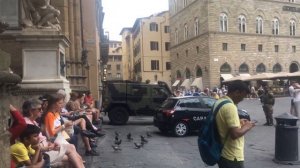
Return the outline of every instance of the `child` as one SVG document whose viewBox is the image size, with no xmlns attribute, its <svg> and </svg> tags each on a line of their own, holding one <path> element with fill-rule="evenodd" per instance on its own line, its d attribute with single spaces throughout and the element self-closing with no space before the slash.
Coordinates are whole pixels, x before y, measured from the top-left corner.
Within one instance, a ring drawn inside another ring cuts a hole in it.
<svg viewBox="0 0 300 168">
<path fill-rule="evenodd" d="M 19 137 L 20 141 L 13 144 L 10 148 L 12 158 L 15 163 L 16 163 L 17 167 L 25 166 L 37 168 L 42 168 L 44 164 L 43 156 L 39 144 L 39 138 L 40 128 L 34 125 L 26 125 L 26 127 Z"/>
</svg>

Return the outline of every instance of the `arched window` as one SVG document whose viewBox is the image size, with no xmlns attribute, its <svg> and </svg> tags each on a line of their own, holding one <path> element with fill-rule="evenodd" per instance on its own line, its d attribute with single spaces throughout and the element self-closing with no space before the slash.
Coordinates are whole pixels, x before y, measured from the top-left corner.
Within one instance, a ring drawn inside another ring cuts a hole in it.
<svg viewBox="0 0 300 168">
<path fill-rule="evenodd" d="M 278 63 L 273 66 L 273 71 L 274 73 L 279 72 L 283 71 L 282 70 L 282 68 L 280 64 Z"/>
<path fill-rule="evenodd" d="M 202 75 L 202 69 L 198 66 L 196 70 L 196 77 L 202 77 L 203 73 Z"/>
<path fill-rule="evenodd" d="M 260 16 L 259 15 L 256 19 L 256 33 L 258 34 L 262 34 L 263 30 L 263 18 Z"/>
<path fill-rule="evenodd" d="M 278 35 L 279 33 L 279 22 L 278 18 L 274 18 L 272 22 L 272 34 L 274 35 Z"/>
<path fill-rule="evenodd" d="M 244 15 L 240 15 L 238 18 L 239 28 L 239 32 L 244 33 L 246 32 L 246 17 Z"/>
<path fill-rule="evenodd" d="M 178 38 L 178 29 L 176 27 L 175 32 L 175 44 L 178 44 L 179 43 Z"/>
<path fill-rule="evenodd" d="M 186 23 L 184 26 L 184 40 L 187 40 L 188 38 L 188 25 Z"/>
<path fill-rule="evenodd" d="M 228 63 L 224 63 L 220 68 L 220 72 L 223 73 L 231 73 L 231 68 L 229 64 Z"/>
<path fill-rule="evenodd" d="M 194 35 L 197 36 L 199 35 L 199 19 L 197 18 L 195 18 L 194 25 Z"/>
<path fill-rule="evenodd" d="M 244 63 L 240 65 L 239 69 L 239 73 L 249 73 L 249 68 L 247 64 Z"/>
<path fill-rule="evenodd" d="M 228 31 L 227 26 L 228 28 L 228 18 L 226 14 L 225 13 L 221 13 L 220 16 L 219 20 L 220 18 L 220 31 L 223 32 L 227 32 Z"/>
<path fill-rule="evenodd" d="M 181 72 L 178 70 L 177 69 L 176 75 L 177 79 L 183 78 L 182 77 Z"/>
<path fill-rule="evenodd" d="M 295 20 L 291 19 L 293 20 L 290 20 L 290 36 L 295 36 L 296 24 Z"/>
<path fill-rule="evenodd" d="M 186 79 L 192 78 L 191 77 L 191 73 L 189 69 L 187 68 L 185 72 Z"/>
<path fill-rule="evenodd" d="M 261 73 L 266 72 L 266 68 L 264 64 L 263 63 L 259 64 L 256 68 L 256 72 L 258 73 Z"/>
</svg>

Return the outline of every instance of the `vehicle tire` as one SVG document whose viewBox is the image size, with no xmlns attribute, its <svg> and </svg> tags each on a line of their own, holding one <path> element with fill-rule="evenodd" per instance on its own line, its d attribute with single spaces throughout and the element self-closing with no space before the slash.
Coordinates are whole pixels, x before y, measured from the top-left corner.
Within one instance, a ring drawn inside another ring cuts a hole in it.
<svg viewBox="0 0 300 168">
<path fill-rule="evenodd" d="M 108 114 L 109 119 L 112 124 L 117 125 L 122 125 L 126 124 L 129 118 L 129 114 L 126 108 L 122 107 L 116 107 L 112 109 L 111 109 Z"/>
<path fill-rule="evenodd" d="M 180 121 L 181 122 L 177 122 L 174 126 L 173 131 L 175 136 L 180 137 L 186 136 L 188 133 L 189 129 L 187 123 Z"/>
</svg>

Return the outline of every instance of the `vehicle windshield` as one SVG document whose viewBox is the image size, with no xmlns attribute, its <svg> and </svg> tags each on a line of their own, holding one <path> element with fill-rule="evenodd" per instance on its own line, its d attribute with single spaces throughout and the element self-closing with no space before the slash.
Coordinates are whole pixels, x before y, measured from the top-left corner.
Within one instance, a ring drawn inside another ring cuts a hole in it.
<svg viewBox="0 0 300 168">
<path fill-rule="evenodd" d="M 174 107 L 176 104 L 178 100 L 179 99 L 168 99 L 165 101 L 164 102 L 161 106 L 163 108 L 168 108 L 166 109 L 174 108 Z"/>
</svg>

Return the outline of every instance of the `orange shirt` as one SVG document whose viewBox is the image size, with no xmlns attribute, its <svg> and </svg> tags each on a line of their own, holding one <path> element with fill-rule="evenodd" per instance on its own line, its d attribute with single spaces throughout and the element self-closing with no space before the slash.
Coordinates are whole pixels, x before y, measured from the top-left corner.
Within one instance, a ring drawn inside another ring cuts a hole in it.
<svg viewBox="0 0 300 168">
<path fill-rule="evenodd" d="M 60 115 L 58 112 L 48 112 L 46 116 L 45 117 L 45 122 L 44 120 L 45 126 L 45 130 L 48 137 L 52 137 L 56 135 L 57 131 L 56 133 L 55 129 L 61 126 Z"/>
</svg>

